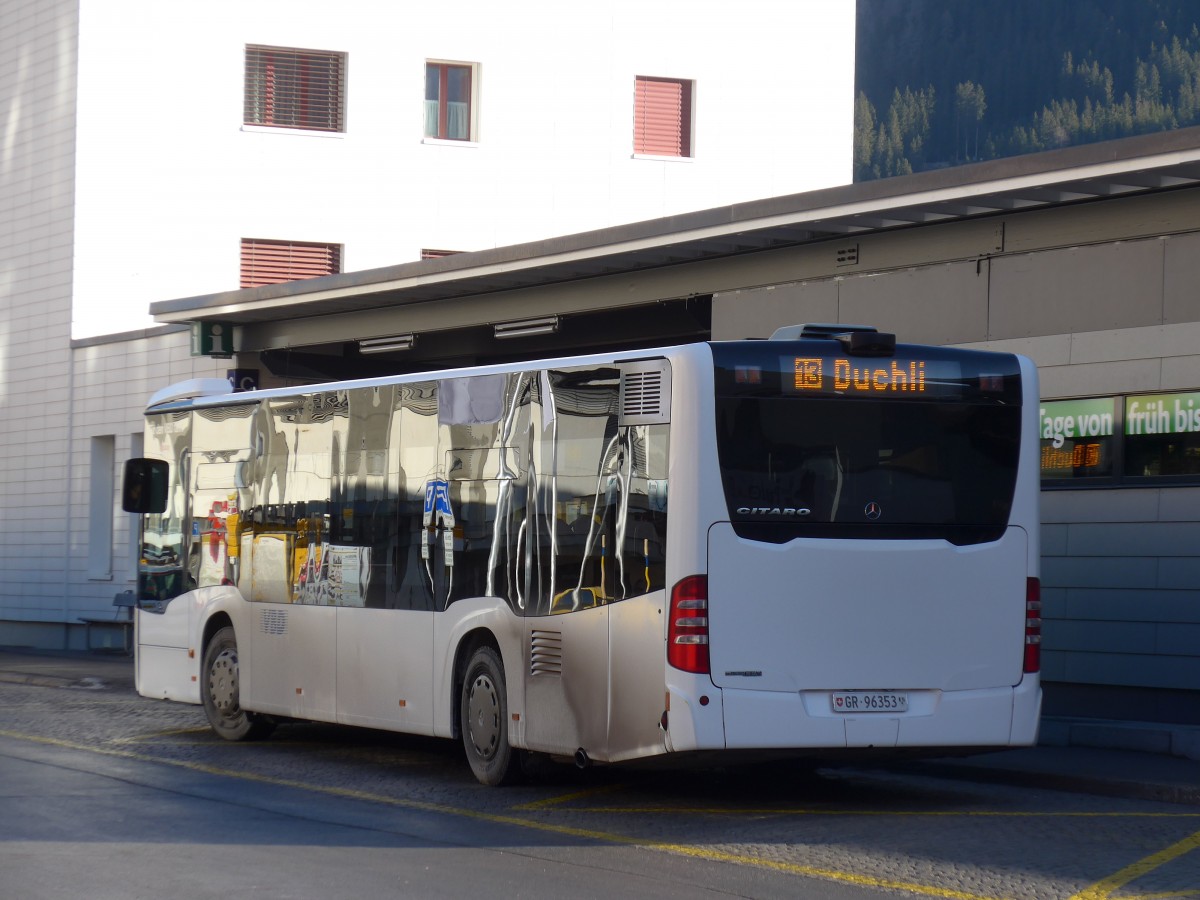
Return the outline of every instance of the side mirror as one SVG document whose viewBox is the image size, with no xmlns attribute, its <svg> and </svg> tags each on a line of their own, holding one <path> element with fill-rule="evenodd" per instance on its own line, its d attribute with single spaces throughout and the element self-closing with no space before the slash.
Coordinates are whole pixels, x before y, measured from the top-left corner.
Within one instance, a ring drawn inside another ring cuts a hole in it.
<svg viewBox="0 0 1200 900">
<path fill-rule="evenodd" d="M 143 458 L 134 458 L 126 461 L 124 466 L 122 490 L 122 509 L 127 512 L 143 514 L 164 512 L 167 506 L 169 464 L 162 460 Z"/>
</svg>

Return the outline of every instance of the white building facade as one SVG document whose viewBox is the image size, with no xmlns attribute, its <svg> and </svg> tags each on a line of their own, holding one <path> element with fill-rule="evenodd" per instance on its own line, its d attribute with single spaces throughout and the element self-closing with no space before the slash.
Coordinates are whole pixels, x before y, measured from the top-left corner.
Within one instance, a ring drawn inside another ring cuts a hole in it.
<svg viewBox="0 0 1200 900">
<path fill-rule="evenodd" d="M 316 260 L 329 272 L 353 272 L 455 251 L 479 250 L 841 184 L 850 181 L 854 66 L 854 5 L 755 0 L 736 5 L 668 0 L 574 5 L 542 0 L 500 4 L 469 0 L 447 9 L 348 0 L 335 9 L 307 0 L 165 4 L 141 0 L 0 0 L 0 404 L 7 426 L 0 435 L 0 564 L 0 645 L 82 646 L 79 618 L 112 615 L 112 595 L 133 585 L 132 525 L 116 504 L 119 464 L 140 449 L 141 411 L 149 394 L 174 380 L 227 374 L 225 361 L 189 355 L 188 332 L 154 325 L 147 309 L 155 301 L 233 290 Z"/>
</svg>

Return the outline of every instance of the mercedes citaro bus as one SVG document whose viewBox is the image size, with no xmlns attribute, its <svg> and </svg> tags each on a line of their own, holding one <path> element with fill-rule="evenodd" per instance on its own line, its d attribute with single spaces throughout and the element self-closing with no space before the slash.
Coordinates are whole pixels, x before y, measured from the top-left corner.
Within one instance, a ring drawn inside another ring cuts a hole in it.
<svg viewBox="0 0 1200 900">
<path fill-rule="evenodd" d="M 859 326 L 821 325 L 783 328 L 768 340 L 717 342 L 239 393 L 221 381 L 201 380 L 161 390 L 146 408 L 145 457 L 127 463 L 123 506 L 142 515 L 136 632 L 138 690 L 145 696 L 202 704 L 216 733 L 233 741 L 266 735 L 281 719 L 334 722 L 461 740 L 474 775 L 488 785 L 513 779 L 524 751 L 599 763 L 816 754 L 831 759 L 861 750 L 962 752 L 1033 744 L 1040 714 L 1037 370 L 1017 355 L 895 343 L 895 336 Z"/>
</svg>

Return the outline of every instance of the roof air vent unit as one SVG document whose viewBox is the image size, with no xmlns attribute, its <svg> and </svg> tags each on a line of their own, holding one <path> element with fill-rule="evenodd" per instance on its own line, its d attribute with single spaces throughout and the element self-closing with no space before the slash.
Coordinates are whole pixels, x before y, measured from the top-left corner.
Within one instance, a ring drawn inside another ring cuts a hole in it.
<svg viewBox="0 0 1200 900">
<path fill-rule="evenodd" d="M 670 367 L 665 359 L 639 361 L 623 365 L 620 392 L 620 426 L 665 423 L 670 421 Z"/>
</svg>

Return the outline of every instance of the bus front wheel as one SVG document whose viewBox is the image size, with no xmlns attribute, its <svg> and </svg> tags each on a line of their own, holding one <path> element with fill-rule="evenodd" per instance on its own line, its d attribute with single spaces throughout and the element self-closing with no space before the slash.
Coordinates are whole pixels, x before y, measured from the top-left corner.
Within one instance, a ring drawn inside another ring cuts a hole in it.
<svg viewBox="0 0 1200 900">
<path fill-rule="evenodd" d="M 463 744 L 469 764 L 479 782 L 493 786 L 511 783 L 520 773 L 519 755 L 511 746 L 508 740 L 506 688 L 502 662 L 497 652 L 490 646 L 481 646 L 475 650 L 466 669 L 460 705 L 460 722 Z"/>
<path fill-rule="evenodd" d="M 215 633 L 205 650 L 201 675 L 201 692 L 203 705 L 208 719 L 215 732 L 224 739 L 232 741 L 250 740 L 265 737 L 273 730 L 274 724 L 271 720 L 243 710 L 240 706 L 238 651 L 235 633 L 233 627 L 224 627 Z"/>
</svg>

